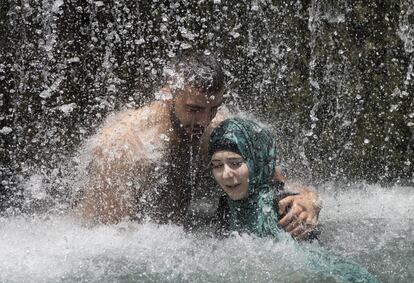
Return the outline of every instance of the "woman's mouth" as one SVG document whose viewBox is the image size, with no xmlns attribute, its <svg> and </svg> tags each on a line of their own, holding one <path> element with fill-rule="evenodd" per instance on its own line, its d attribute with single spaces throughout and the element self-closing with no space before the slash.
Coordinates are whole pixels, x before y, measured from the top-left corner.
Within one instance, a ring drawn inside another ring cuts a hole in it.
<svg viewBox="0 0 414 283">
<path fill-rule="evenodd" d="M 239 182 L 238 184 L 230 185 L 225 185 L 226 188 L 231 190 L 237 188 L 240 184 Z"/>
</svg>

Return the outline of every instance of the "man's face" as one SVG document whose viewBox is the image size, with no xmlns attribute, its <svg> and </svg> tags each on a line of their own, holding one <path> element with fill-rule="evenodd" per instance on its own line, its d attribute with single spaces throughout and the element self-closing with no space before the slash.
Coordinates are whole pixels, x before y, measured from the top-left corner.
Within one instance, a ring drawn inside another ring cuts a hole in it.
<svg viewBox="0 0 414 283">
<path fill-rule="evenodd" d="M 174 108 L 176 117 L 188 136 L 196 139 L 200 138 L 204 131 L 216 114 L 218 107 L 222 104 L 223 96 L 223 91 L 210 96 L 204 94 L 195 88 L 187 87 L 182 90 L 177 91 L 174 100 Z"/>
</svg>

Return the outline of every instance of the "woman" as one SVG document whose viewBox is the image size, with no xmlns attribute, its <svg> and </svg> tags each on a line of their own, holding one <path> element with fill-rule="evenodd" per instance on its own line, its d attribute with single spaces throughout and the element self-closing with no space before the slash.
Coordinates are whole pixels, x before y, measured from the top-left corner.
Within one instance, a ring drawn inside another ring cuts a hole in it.
<svg viewBox="0 0 414 283">
<path fill-rule="evenodd" d="M 217 182 L 227 195 L 227 202 L 229 206 L 229 229 L 232 231 L 247 232 L 261 236 L 271 235 L 275 237 L 285 235 L 277 224 L 278 216 L 274 206 L 272 179 L 274 175 L 276 164 L 276 146 L 274 138 L 268 131 L 251 121 L 234 118 L 223 121 L 212 133 L 209 144 L 209 154 L 211 158 L 212 172 Z"/>
<path fill-rule="evenodd" d="M 209 153 L 214 178 L 227 195 L 227 201 L 229 206 L 228 221 L 228 230 L 256 235 L 260 237 L 270 236 L 279 240 L 294 241 L 288 234 L 277 226 L 279 216 L 275 207 L 273 194 L 275 190 L 273 180 L 276 164 L 276 144 L 275 140 L 270 132 L 253 121 L 237 118 L 224 120 L 213 132 L 209 142 Z M 310 267 L 323 275 L 334 276 L 337 280 L 356 282 L 378 282 L 366 270 L 355 264 L 330 255 L 321 251 L 310 250 L 307 254 L 307 260 Z M 300 250 L 304 248 L 297 245 Z"/>
</svg>

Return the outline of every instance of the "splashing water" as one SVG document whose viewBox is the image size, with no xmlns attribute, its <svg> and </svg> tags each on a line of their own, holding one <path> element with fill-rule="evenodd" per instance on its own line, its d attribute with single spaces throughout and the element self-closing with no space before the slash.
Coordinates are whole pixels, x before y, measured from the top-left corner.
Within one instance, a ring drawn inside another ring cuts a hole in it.
<svg viewBox="0 0 414 283">
<path fill-rule="evenodd" d="M 14 202 L 23 207 L 42 207 L 43 202 L 55 205 L 57 196 L 66 199 L 66 190 L 81 188 L 72 178 L 62 179 L 62 163 L 99 124 L 108 112 L 125 106 L 129 108 L 141 105 L 150 97 L 166 59 L 190 48 L 215 54 L 221 59 L 228 78 L 228 91 L 239 108 L 251 109 L 264 116 L 279 130 L 281 151 L 291 170 L 300 177 L 311 175 L 328 179 L 338 176 L 368 178 L 372 180 L 413 180 L 412 143 L 414 135 L 412 105 L 413 75 L 413 0 L 400 0 L 400 6 L 379 1 L 334 2 L 321 0 L 281 2 L 270 6 L 267 1 L 235 1 L 234 6 L 224 1 L 200 1 L 200 8 L 189 1 L 165 4 L 160 1 L 81 1 L 43 0 L 39 1 L 8 1 L 1 10 L 1 32 L 5 34 L 0 51 L 0 129 L 1 159 L 6 161 L 0 165 L 0 208 L 9 211 Z M 145 281 L 265 282 L 324 281 L 302 265 L 302 254 L 293 252 L 290 246 L 245 236 L 222 240 L 185 232 L 180 226 L 128 223 L 111 226 L 84 227 L 75 219 L 60 214 L 68 205 L 54 208 L 58 213 L 39 213 L 33 217 L 4 215 L 0 220 L 0 282 Z M 357 183 L 353 186 L 328 184 L 318 188 L 325 202 L 321 217 L 322 231 L 321 244 L 330 251 L 360 263 L 384 282 L 414 282 L 414 253 L 413 187 L 385 187 Z M 191 186 L 197 181 L 192 173 Z"/>
<path fill-rule="evenodd" d="M 284 282 L 333 282 L 307 269 L 304 260 L 304 254 L 285 243 L 276 243 L 268 239 L 260 239 L 244 235 L 221 240 L 201 234 L 193 234 L 185 232 L 182 227 L 171 225 L 157 225 L 150 223 L 139 224 L 130 222 L 124 222 L 117 225 L 88 227 L 82 226 L 79 221 L 68 216 L 40 215 L 36 217 L 0 217 L 0 281 L 9 282 L 31 281 L 36 282 L 94 282 L 111 281 L 124 282 L 135 281 L 166 282 L 267 282 L 271 281 Z M 343 186 L 340 190 L 332 184 L 326 184 L 320 189 L 324 204 L 321 216 L 322 230 L 321 245 L 332 252 L 357 262 L 366 267 L 371 273 L 384 282 L 411 282 L 414 278 L 413 262 L 414 256 L 412 248 L 414 244 L 414 219 L 412 215 L 414 200 L 413 187 L 399 187 L 385 188 L 373 185 L 357 184 L 352 188 Z"/>
</svg>

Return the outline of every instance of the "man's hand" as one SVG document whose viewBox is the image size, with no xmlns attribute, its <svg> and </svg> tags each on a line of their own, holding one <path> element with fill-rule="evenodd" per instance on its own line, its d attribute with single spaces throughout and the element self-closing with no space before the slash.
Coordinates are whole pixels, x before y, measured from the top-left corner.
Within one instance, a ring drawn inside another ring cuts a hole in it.
<svg viewBox="0 0 414 283">
<path fill-rule="evenodd" d="M 304 188 L 299 190 L 301 194 L 286 197 L 279 201 L 278 208 L 279 206 L 279 213 L 282 217 L 278 223 L 289 233 L 294 237 L 299 240 L 307 239 L 310 234 L 315 228 L 318 222 L 319 213 L 321 208 L 318 195 L 314 192 Z"/>
</svg>

